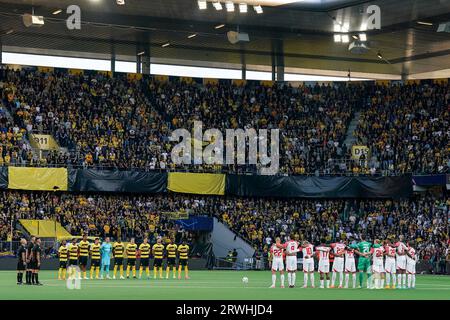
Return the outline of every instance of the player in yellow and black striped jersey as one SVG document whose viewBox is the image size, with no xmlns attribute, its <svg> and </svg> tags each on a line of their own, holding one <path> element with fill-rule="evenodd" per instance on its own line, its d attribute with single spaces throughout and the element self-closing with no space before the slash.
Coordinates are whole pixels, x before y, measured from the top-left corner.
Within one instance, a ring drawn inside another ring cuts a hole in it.
<svg viewBox="0 0 450 320">
<path fill-rule="evenodd" d="M 165 246 L 161 243 L 161 238 L 157 238 L 157 243 L 154 244 L 152 248 L 152 252 L 154 259 L 153 269 L 154 273 L 154 279 L 156 279 L 158 267 L 159 269 L 159 278 L 163 279 L 163 269 L 162 265 L 164 253 Z"/>
<path fill-rule="evenodd" d="M 126 247 L 127 261 L 126 277 L 129 278 L 130 273 L 130 269 L 132 269 L 133 277 L 134 278 L 136 278 L 136 262 L 137 246 L 134 238 L 130 238 L 130 243 L 128 243 Z"/>
<path fill-rule="evenodd" d="M 170 271 L 170 267 L 174 268 L 173 269 L 173 277 L 175 280 L 176 276 L 176 263 L 177 249 L 177 245 L 174 243 L 169 239 L 168 238 L 168 243 L 165 248 L 167 257 L 166 274 L 166 279 L 170 278 L 169 277 Z"/>
<path fill-rule="evenodd" d="M 81 268 L 83 276 L 83 279 L 88 279 L 86 273 L 86 266 L 87 268 L 89 254 L 90 244 L 87 238 L 87 235 L 83 235 L 83 236 L 82 240 L 78 243 L 79 249 L 79 264 Z"/>
<path fill-rule="evenodd" d="M 118 267 L 120 270 L 120 279 L 124 279 L 123 275 L 124 271 L 123 264 L 123 260 L 125 247 L 121 240 L 122 239 L 118 239 L 113 245 L 114 266 L 113 277 L 113 279 L 116 279 L 116 275 Z"/>
<path fill-rule="evenodd" d="M 75 266 L 76 268 L 78 264 L 79 248 L 76 237 L 75 239 L 72 239 L 72 243 L 68 246 L 69 256 L 68 275 L 69 277 L 74 276 L 76 276 L 75 272 L 76 272 Z"/>
<path fill-rule="evenodd" d="M 101 245 L 99 241 L 99 238 L 95 238 L 94 243 L 91 245 L 90 250 L 91 262 L 90 275 L 90 279 L 93 279 L 94 271 L 95 269 L 95 279 L 99 279 L 100 268 L 101 256 L 100 249 L 101 251 Z"/>
<path fill-rule="evenodd" d="M 151 249 L 151 245 L 148 243 L 148 239 L 149 238 L 145 237 L 142 244 L 140 244 L 139 249 L 140 257 L 139 278 L 140 279 L 141 279 L 144 267 L 145 267 L 146 274 L 148 279 L 150 278 L 149 261 Z"/>
<path fill-rule="evenodd" d="M 188 263 L 189 249 L 190 251 L 189 244 L 188 246 L 185 240 L 181 245 L 179 245 L 177 250 L 179 255 L 179 260 L 178 275 L 178 279 L 181 279 L 181 276 L 182 266 L 184 266 L 185 274 L 185 278 L 189 280 L 188 271 Z"/>
<path fill-rule="evenodd" d="M 63 240 L 61 243 L 58 251 L 59 261 L 58 280 L 65 280 L 66 276 L 66 272 L 68 259 L 69 251 L 66 245 L 66 240 Z"/>
</svg>

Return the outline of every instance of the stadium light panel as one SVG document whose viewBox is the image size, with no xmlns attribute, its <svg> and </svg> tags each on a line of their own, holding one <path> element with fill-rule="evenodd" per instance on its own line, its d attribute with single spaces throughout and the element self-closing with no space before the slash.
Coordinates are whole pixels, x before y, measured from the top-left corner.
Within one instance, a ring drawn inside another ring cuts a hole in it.
<svg viewBox="0 0 450 320">
<path fill-rule="evenodd" d="M 190 35 L 186 38 L 191 39 L 197 36 L 197 34 L 195 33 Z"/>
<path fill-rule="evenodd" d="M 226 25 L 224 24 L 220 24 L 218 25 L 217 25 L 213 28 L 218 29 L 222 28 Z"/>
<path fill-rule="evenodd" d="M 358 40 L 359 39 L 357 35 L 352 35 L 352 37 L 353 39 Z"/>
<path fill-rule="evenodd" d="M 260 5 L 256 5 L 253 7 L 256 13 L 258 14 L 262 14 L 263 12 L 262 6 Z"/>
<path fill-rule="evenodd" d="M 430 22 L 421 21 L 417 21 L 417 23 L 422 25 L 431 26 L 434 24 Z"/>
<path fill-rule="evenodd" d="M 166 47 L 170 46 L 170 42 L 169 42 L 162 44 L 161 48 L 162 46 L 163 48 Z"/>
<path fill-rule="evenodd" d="M 339 24 L 334 24 L 334 32 L 341 32 L 341 25 Z"/>
<path fill-rule="evenodd" d="M 247 13 L 248 9 L 248 7 L 246 3 L 240 3 L 239 6 L 240 13 Z"/>
<path fill-rule="evenodd" d="M 227 1 L 225 5 L 226 7 L 227 12 L 234 12 L 234 3 L 231 1 Z"/>
<path fill-rule="evenodd" d="M 200 10 L 204 10 L 207 9 L 207 1 L 205 0 L 198 0 L 198 6 Z"/>
<path fill-rule="evenodd" d="M 145 54 L 145 51 L 140 51 L 142 52 L 137 53 L 138 56 Z"/>
<path fill-rule="evenodd" d="M 348 32 L 349 30 L 349 24 L 350 23 L 346 22 L 342 25 L 341 30 L 343 32 Z"/>
<path fill-rule="evenodd" d="M 217 2 L 213 2 L 213 5 L 216 10 L 219 11 L 223 9 L 222 5 L 218 0 Z"/>
<path fill-rule="evenodd" d="M 54 11 L 51 13 L 54 15 L 56 15 L 62 12 L 62 9 L 58 9 Z"/>
<path fill-rule="evenodd" d="M 341 42 L 341 35 L 339 34 L 335 34 L 334 37 L 334 42 Z"/>
<path fill-rule="evenodd" d="M 359 33 L 359 40 L 362 41 L 367 41 L 367 35 L 365 33 L 361 33 L 360 35 Z"/>
<path fill-rule="evenodd" d="M 343 43 L 348 43 L 349 41 L 349 36 L 345 34 L 346 35 L 342 35 L 341 38 Z"/>
</svg>

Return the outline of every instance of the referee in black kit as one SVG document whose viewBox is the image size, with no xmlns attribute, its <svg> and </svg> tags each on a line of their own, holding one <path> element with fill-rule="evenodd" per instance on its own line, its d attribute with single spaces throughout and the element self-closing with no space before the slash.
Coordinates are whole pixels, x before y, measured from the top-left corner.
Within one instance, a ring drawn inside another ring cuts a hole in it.
<svg viewBox="0 0 450 320">
<path fill-rule="evenodd" d="M 26 248 L 26 266 L 27 264 L 26 271 L 26 283 L 27 285 L 31 285 L 32 284 L 31 279 L 32 281 L 32 270 L 30 269 L 31 263 L 32 252 L 34 247 L 36 237 L 32 236 L 29 243 L 27 244 Z"/>
<path fill-rule="evenodd" d="M 32 274 L 31 281 L 33 285 L 41 285 L 43 284 L 39 282 L 39 280 L 38 276 L 41 264 L 42 251 L 41 246 L 40 247 L 41 242 L 40 238 L 36 238 L 34 248 L 33 246 L 32 252 L 30 269 L 32 270 Z"/>
<path fill-rule="evenodd" d="M 26 269 L 26 247 L 27 241 L 23 238 L 21 238 L 20 243 L 20 245 L 17 251 L 18 260 L 17 269 L 17 285 L 22 285 L 23 283 L 23 275 Z"/>
</svg>

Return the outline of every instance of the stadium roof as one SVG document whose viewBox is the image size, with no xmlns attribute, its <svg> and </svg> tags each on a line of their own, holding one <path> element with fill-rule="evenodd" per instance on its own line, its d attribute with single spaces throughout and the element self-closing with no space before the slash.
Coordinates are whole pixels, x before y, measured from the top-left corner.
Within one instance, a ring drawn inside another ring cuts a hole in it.
<svg viewBox="0 0 450 320">
<path fill-rule="evenodd" d="M 0 31 L 3 51 L 27 52 L 43 52 L 70 51 L 77 55 L 104 56 L 108 58 L 113 50 L 118 59 L 133 60 L 140 51 L 149 51 L 153 61 L 187 61 L 192 64 L 211 66 L 237 67 L 245 63 L 247 68 L 271 70 L 273 62 L 280 56 L 286 70 L 320 69 L 385 74 L 400 76 L 434 72 L 450 68 L 450 33 L 436 32 L 439 23 L 450 21 L 450 0 L 383 0 L 379 1 L 349 0 L 306 0 L 273 7 L 264 6 L 264 14 L 257 14 L 250 8 L 246 14 L 238 12 L 215 11 L 210 2 L 207 10 L 199 10 L 197 0 L 127 0 L 125 5 L 117 5 L 115 0 L 86 0 L 82 1 L 66 0 L 0 0 Z M 348 43 L 335 43 L 333 39 L 335 21 L 349 24 L 349 35 L 358 34 L 364 20 L 366 8 L 374 3 L 381 8 L 381 30 L 367 30 L 369 52 L 362 54 L 354 54 L 348 51 Z M 66 8 L 73 3 L 81 7 L 82 30 L 67 30 L 66 25 Z M 45 25 L 37 28 L 23 26 L 21 15 L 31 12 L 33 7 L 35 14 L 45 16 Z M 232 45 L 227 39 L 226 33 L 230 30 L 248 32 L 251 42 Z M 51 14 L 57 9 L 63 9 L 58 15 Z M 226 24 L 221 29 L 214 29 L 218 24 Z M 170 42 L 170 46 L 161 47 L 165 42 Z M 196 34 L 195 38 L 187 38 L 192 34 Z M 376 56 L 382 54 L 382 59 Z"/>
</svg>

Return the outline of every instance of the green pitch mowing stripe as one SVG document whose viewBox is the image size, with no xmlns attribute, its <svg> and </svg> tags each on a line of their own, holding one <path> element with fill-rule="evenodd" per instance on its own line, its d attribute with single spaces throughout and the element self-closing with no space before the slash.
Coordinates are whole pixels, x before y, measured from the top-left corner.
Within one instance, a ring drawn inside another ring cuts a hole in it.
<svg viewBox="0 0 450 320">
<path fill-rule="evenodd" d="M 303 281 L 303 273 L 297 273 L 297 287 L 293 289 L 269 288 L 271 281 L 271 273 L 267 271 L 190 271 L 191 280 L 165 279 L 155 279 L 95 280 L 82 280 L 81 290 L 68 290 L 65 282 L 56 280 L 57 273 L 52 271 L 41 271 L 39 279 L 45 286 L 16 286 L 16 273 L 12 271 L 1 271 L 0 276 L 0 300 L 29 299 L 56 299 L 60 300 L 83 299 L 89 300 L 98 299 L 108 300 L 113 299 L 147 299 L 151 300 L 164 299 L 192 299 L 205 300 L 224 299 L 280 300 L 295 299 L 335 299 L 351 300 L 358 299 L 362 300 L 381 299 L 411 299 L 450 300 L 450 276 L 418 275 L 416 279 L 416 290 L 401 290 L 335 289 L 301 288 Z M 242 282 L 243 275 L 249 278 L 249 282 L 246 286 Z M 316 288 L 319 284 L 319 276 L 316 274 Z M 279 287 L 279 275 L 276 283 Z"/>
</svg>

